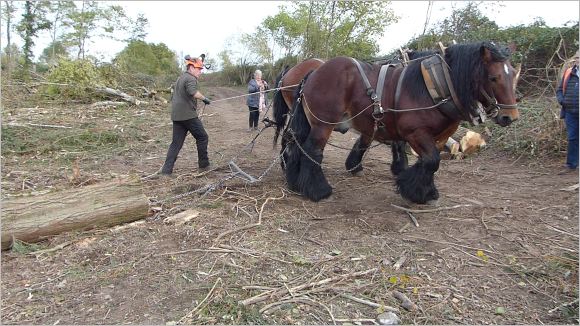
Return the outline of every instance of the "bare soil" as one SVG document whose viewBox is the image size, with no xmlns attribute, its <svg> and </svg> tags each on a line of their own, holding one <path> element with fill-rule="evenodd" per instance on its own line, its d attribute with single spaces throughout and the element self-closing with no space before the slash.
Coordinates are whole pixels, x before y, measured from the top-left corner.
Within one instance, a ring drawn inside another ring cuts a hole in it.
<svg viewBox="0 0 580 326">
<path fill-rule="evenodd" d="M 86 104 L 62 107 L 3 108 L 2 195 L 5 201 L 8 197 L 78 187 L 128 174 L 143 176 L 143 192 L 151 199 L 151 217 L 123 228 L 78 231 L 54 236 L 39 244 L 21 244 L 1 254 L 1 324 L 373 324 L 376 317 L 392 306 L 404 324 L 578 324 L 578 190 L 562 190 L 578 183 L 578 174 L 558 175 L 564 157 L 538 159 L 512 156 L 491 147 L 463 160 L 443 160 L 435 179 L 441 196 L 438 206 L 413 205 L 403 200 L 395 191 L 390 167 L 390 147 L 382 145 L 372 148 L 364 161 L 364 175 L 354 176 L 344 171 L 347 154 L 357 137 L 356 133 L 334 134 L 324 153 L 323 169 L 334 190 L 332 198 L 316 203 L 288 191 L 277 157 L 280 148 L 272 146 L 273 128 L 264 129 L 252 146 L 247 146 L 259 132 L 247 132 L 248 111 L 244 97 L 208 105 L 203 119 L 210 138 L 210 156 L 214 169 L 206 173 L 199 173 L 193 137 L 187 139 L 176 165 L 173 178 L 146 178 L 162 166 L 172 131 L 166 104 L 112 108 L 92 108 Z M 165 224 L 162 220 L 186 209 L 200 213 L 191 222 L 178 226 Z M 205 91 L 216 100 L 243 94 L 243 89 L 215 87 Z M 233 175 L 227 163 L 233 159 L 243 171 L 261 180 L 254 183 Z M 418 308 L 408 312 L 393 295 L 393 290 L 405 294 Z M 242 305 L 241 301 L 269 292 L 257 303 Z M 407 212 L 395 206 L 424 211 L 411 212 L 418 222 L 416 227 Z M 353 296 L 381 306 L 354 302 Z M 72 128 L 41 127 L 30 124 L 64 126 Z M 62 245 L 60 250 L 34 253 Z M 72 171 L 77 164 L 80 176 Z"/>
</svg>

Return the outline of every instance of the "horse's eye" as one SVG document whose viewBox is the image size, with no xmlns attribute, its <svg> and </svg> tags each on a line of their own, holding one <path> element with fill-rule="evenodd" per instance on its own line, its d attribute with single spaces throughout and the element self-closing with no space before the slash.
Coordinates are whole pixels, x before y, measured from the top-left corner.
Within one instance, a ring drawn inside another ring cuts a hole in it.
<svg viewBox="0 0 580 326">
<path fill-rule="evenodd" d="M 497 82 L 498 78 L 497 76 L 490 76 L 489 79 L 491 82 Z"/>
</svg>

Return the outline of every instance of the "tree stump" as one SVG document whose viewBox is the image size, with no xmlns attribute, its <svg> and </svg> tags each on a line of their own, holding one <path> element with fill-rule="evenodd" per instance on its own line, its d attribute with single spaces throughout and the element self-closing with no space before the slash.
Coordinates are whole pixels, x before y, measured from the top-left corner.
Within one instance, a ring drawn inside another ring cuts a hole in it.
<svg viewBox="0 0 580 326">
<path fill-rule="evenodd" d="M 119 179 L 89 186 L 44 194 L 37 196 L 27 196 L 8 198 L 3 199 L 1 223 L 1 250 L 9 249 L 14 238 L 26 242 L 37 242 L 66 231 L 77 230 L 85 230 L 104 227 L 108 227 L 145 218 L 148 214 L 149 208 L 149 201 L 142 191 L 140 180 L 136 179 Z"/>
</svg>

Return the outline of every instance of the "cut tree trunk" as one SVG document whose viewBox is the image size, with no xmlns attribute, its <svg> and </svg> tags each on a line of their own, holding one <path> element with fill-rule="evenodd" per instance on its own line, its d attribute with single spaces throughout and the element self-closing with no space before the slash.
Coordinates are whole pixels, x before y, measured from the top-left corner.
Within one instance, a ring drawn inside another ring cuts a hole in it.
<svg viewBox="0 0 580 326">
<path fill-rule="evenodd" d="M 148 104 L 146 101 L 142 101 L 121 91 L 115 89 L 104 87 L 99 87 L 101 88 L 96 88 L 97 91 L 108 95 L 116 97 L 133 104 L 137 105 L 144 104 Z"/>
<path fill-rule="evenodd" d="M 473 131 L 463 127 L 459 127 L 457 131 L 453 134 L 453 138 L 459 141 L 460 147 L 461 152 L 467 155 L 473 154 L 481 148 L 487 145 L 482 135 Z"/>
<path fill-rule="evenodd" d="M 85 230 L 103 227 L 108 227 L 145 218 L 148 214 L 149 208 L 148 198 L 143 194 L 140 179 L 120 179 L 98 184 L 35 196 L 28 196 L 8 198 L 3 199 L 1 223 L 2 224 L 1 245 L 2 250 L 10 249 L 14 238 L 28 243 L 42 241 L 47 237 L 71 230 Z"/>
<path fill-rule="evenodd" d="M 445 145 L 445 146 L 449 151 L 449 152 L 452 156 L 456 156 L 460 151 L 460 145 L 456 140 L 451 137 L 449 137 Z"/>
</svg>

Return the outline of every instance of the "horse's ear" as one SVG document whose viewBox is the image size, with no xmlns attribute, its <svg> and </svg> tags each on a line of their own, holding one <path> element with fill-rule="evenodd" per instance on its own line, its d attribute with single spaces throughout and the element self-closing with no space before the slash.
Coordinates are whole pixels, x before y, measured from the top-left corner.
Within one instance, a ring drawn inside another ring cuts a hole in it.
<svg viewBox="0 0 580 326">
<path fill-rule="evenodd" d="M 518 63 L 515 69 L 516 71 L 515 76 L 513 80 L 513 88 L 515 89 L 520 76 L 522 65 L 521 63 Z"/>
<path fill-rule="evenodd" d="M 517 49 L 517 46 L 515 42 L 510 42 L 512 43 L 509 43 L 508 47 L 509 49 L 511 54 L 515 53 Z"/>
<path fill-rule="evenodd" d="M 490 50 L 484 45 L 482 45 L 480 49 L 480 53 L 483 61 L 485 62 L 483 63 L 488 63 L 492 62 L 492 55 Z"/>
</svg>

